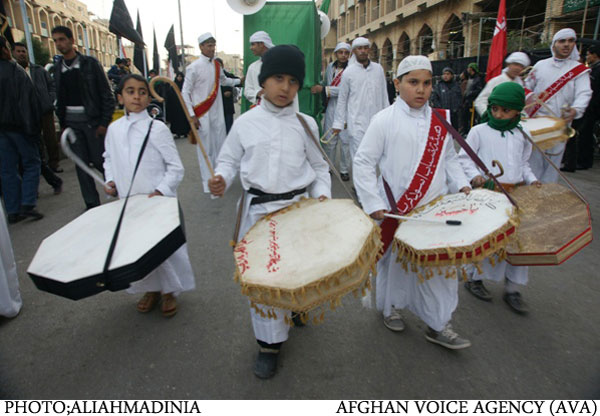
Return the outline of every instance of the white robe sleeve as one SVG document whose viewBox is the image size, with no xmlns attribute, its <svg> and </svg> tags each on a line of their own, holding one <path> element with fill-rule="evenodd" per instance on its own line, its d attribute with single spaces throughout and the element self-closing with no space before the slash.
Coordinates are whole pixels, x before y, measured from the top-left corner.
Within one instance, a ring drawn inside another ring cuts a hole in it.
<svg viewBox="0 0 600 416">
<path fill-rule="evenodd" d="M 183 86 L 181 92 L 187 108 L 189 114 L 193 116 L 195 115 L 193 108 L 194 105 L 192 97 L 197 75 L 194 67 L 188 67 L 185 77 Z"/>
<path fill-rule="evenodd" d="M 184 177 L 184 168 L 171 133 L 167 126 L 162 123 L 154 123 L 152 129 L 156 128 L 156 132 L 150 135 L 149 141 L 158 151 L 162 157 L 166 167 L 165 173 L 162 179 L 156 189 L 166 196 L 175 196 L 177 188 Z"/>
<path fill-rule="evenodd" d="M 116 124 L 112 124 L 108 126 L 108 127 L 105 139 L 105 150 L 103 154 L 103 165 L 104 171 L 105 183 L 107 183 L 114 180 L 114 176 L 112 166 L 112 160 L 110 152 L 111 147 L 110 143 L 113 139 L 114 131 L 117 126 Z"/>
<path fill-rule="evenodd" d="M 461 148 L 458 157 L 459 162 L 468 180 L 473 180 L 476 176 L 481 175 L 481 173 L 476 165 L 467 153 Z M 471 129 L 468 134 L 466 140 L 467 144 L 471 147 L 476 154 L 478 154 L 480 147 L 480 137 L 477 129 Z"/>
<path fill-rule="evenodd" d="M 215 171 L 215 176 L 220 175 L 224 178 L 226 185 L 227 190 L 240 169 L 241 160 L 244 154 L 244 150 L 238 133 L 238 129 L 234 123 L 222 147 L 217 160 Z"/>
<path fill-rule="evenodd" d="M 234 78 L 230 78 L 226 76 L 222 68 L 220 70 L 220 86 L 225 87 L 233 87 L 238 85 L 241 83 L 240 79 Z"/>
<path fill-rule="evenodd" d="M 521 160 L 521 164 L 523 171 L 523 179 L 528 185 L 538 180 L 531 168 L 529 162 L 533 149 L 532 144 L 527 139 L 523 137 L 524 142 L 522 158 Z M 524 129 L 527 134 L 530 135 L 529 131 Z"/>
<path fill-rule="evenodd" d="M 474 102 L 475 108 L 477 112 L 481 117 L 486 111 L 488 106 L 488 99 L 494 87 L 499 84 L 495 79 L 489 81 L 484 88 L 480 93 Z"/>
<path fill-rule="evenodd" d="M 389 98 L 387 91 L 387 82 L 385 76 L 385 74 L 382 67 L 381 72 L 381 88 L 379 92 L 380 94 L 381 102 L 381 106 L 378 111 L 385 109 L 390 105 Z"/>
<path fill-rule="evenodd" d="M 248 70 L 246 76 L 244 88 L 244 95 L 252 104 L 256 104 L 257 99 L 257 95 L 261 88 L 258 82 L 258 74 L 256 74 L 255 67 L 254 65 L 251 65 Z"/>
<path fill-rule="evenodd" d="M 454 147 L 454 141 L 449 134 L 446 139 L 450 141 L 446 146 L 446 150 L 444 155 L 448 186 L 451 193 L 455 193 L 464 187 L 470 187 L 470 184 L 461 165 L 457 154 Z"/>
<path fill-rule="evenodd" d="M 577 77 L 574 81 L 575 85 L 575 99 L 571 107 L 576 110 L 576 114 L 575 119 L 578 119 L 582 117 L 590 101 L 592 96 L 592 92 L 590 78 L 590 72 L 586 70 L 586 72 Z"/>
<path fill-rule="evenodd" d="M 338 100 L 335 113 L 334 121 L 331 128 L 343 130 L 345 125 L 347 121 L 347 111 L 348 99 L 350 91 L 350 82 L 349 77 L 342 76 L 342 79 L 339 87 L 339 91 Z"/>
<path fill-rule="evenodd" d="M 314 198 L 317 198 L 323 195 L 331 199 L 331 176 L 329 173 L 329 166 L 321 152 L 310 137 L 305 141 L 306 156 L 310 165 L 316 173 L 316 178 L 309 188 L 309 195 Z M 319 132 L 318 127 L 315 121 L 312 117 L 303 117 L 307 122 L 315 138 L 319 138 Z"/>
<path fill-rule="evenodd" d="M 371 214 L 379 210 L 388 210 L 388 204 L 381 197 L 379 193 L 378 179 L 376 168 L 380 161 L 384 151 L 385 145 L 385 133 L 375 118 L 370 124 L 359 146 L 353 161 L 353 180 L 359 200 L 365 212 Z"/>
</svg>

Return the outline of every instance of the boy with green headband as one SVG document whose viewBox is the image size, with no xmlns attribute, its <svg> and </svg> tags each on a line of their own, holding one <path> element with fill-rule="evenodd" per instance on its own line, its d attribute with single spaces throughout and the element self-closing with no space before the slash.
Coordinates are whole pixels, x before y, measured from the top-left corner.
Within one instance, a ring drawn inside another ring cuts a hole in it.
<svg viewBox="0 0 600 416">
<path fill-rule="evenodd" d="M 474 127 L 468 134 L 467 142 L 487 166 L 492 166 L 493 159 L 499 161 L 505 171 L 500 180 L 504 188 L 509 190 L 519 185 L 526 184 L 542 186 L 533 173 L 528 163 L 532 150 L 532 145 L 527 141 L 518 127 L 521 119 L 521 111 L 525 104 L 525 93 L 523 87 L 517 83 L 507 82 L 495 86 L 488 100 L 488 107 L 482 118 L 482 123 Z M 495 268 L 487 258 L 483 264 L 483 274 L 479 276 L 476 270 L 464 285 L 473 295 L 482 300 L 491 301 L 492 297 L 483 284 L 482 278 L 498 281 L 505 279 L 505 291 L 503 299 L 517 313 L 526 314 L 528 309 L 517 289 L 528 282 L 528 268 L 523 266 L 513 266 L 503 261 L 495 260 Z M 459 160 L 473 187 L 483 186 L 486 182 L 481 171 L 463 149 L 459 153 Z"/>
</svg>

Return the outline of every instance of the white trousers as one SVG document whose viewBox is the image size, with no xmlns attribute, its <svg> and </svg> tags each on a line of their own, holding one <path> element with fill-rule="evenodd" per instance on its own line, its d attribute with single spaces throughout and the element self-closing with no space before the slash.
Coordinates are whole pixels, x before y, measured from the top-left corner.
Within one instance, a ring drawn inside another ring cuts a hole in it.
<svg viewBox="0 0 600 416">
<path fill-rule="evenodd" d="M 495 266 L 492 266 L 490 261 L 486 258 L 482 263 L 482 274 L 479 274 L 474 266 L 470 272 L 470 276 L 472 280 L 481 280 L 485 279 L 498 282 L 502 282 L 505 278 L 510 282 L 520 285 L 526 285 L 528 281 L 528 266 L 514 266 L 504 261 L 499 261 L 496 256 Z"/>
<path fill-rule="evenodd" d="M 533 173 L 540 182 L 545 183 L 558 183 L 559 172 L 550 165 L 536 149 L 533 150 L 529 160 L 529 163 Z M 560 168 L 562 159 L 566 146 L 566 142 L 561 142 L 545 152 L 549 159 L 555 164 L 557 168 Z"/>
<path fill-rule="evenodd" d="M 396 254 L 390 247 L 385 254 L 379 261 L 377 266 L 376 291 L 377 308 L 382 311 L 384 316 L 390 316 L 392 308 L 399 309 L 407 308 L 416 315 L 431 328 L 436 331 L 440 331 L 450 322 L 452 315 L 458 304 L 458 278 L 445 278 L 444 274 L 438 275 L 435 271 L 432 278 L 421 282 L 416 273 L 403 270 L 401 263 L 396 262 Z"/>
<path fill-rule="evenodd" d="M 350 146 L 347 133 L 345 130 L 339 133 L 341 134 L 335 136 L 327 143 L 323 143 L 323 148 L 331 161 L 334 165 L 336 164 L 337 148 L 337 144 L 340 143 L 340 160 L 339 169 L 340 173 L 349 173 L 352 160 L 350 153 Z"/>
</svg>

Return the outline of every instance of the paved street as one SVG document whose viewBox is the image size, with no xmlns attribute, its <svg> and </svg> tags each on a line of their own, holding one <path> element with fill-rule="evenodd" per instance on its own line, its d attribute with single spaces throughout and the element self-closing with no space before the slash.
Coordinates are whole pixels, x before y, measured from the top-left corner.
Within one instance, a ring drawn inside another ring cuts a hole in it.
<svg viewBox="0 0 600 416">
<path fill-rule="evenodd" d="M 71 399 L 75 398 L 242 399 L 409 398 L 413 399 L 488 398 L 600 398 L 600 234 L 596 228 L 594 242 L 560 267 L 530 268 L 530 283 L 523 293 L 532 310 L 528 317 L 517 316 L 501 301 L 502 285 L 488 284 L 495 297 L 491 303 L 480 302 L 460 287 L 460 302 L 453 319 L 455 329 L 474 343 L 468 350 L 453 352 L 424 341 L 424 324 L 409 314 L 405 333 L 392 333 L 384 327 L 379 313 L 364 308 L 353 296 L 345 297 L 341 308 L 327 314 L 323 325 L 294 329 L 281 354 L 279 372 L 273 380 L 259 381 L 251 372 L 257 348 L 253 335 L 247 301 L 232 278 L 233 264 L 229 242 L 234 224 L 235 202 L 241 189 L 236 183 L 222 200 L 212 200 L 202 193 L 195 149 L 183 139 L 177 142 L 187 172 L 178 193 L 184 213 L 191 261 L 196 275 L 197 289 L 180 296 L 179 313 L 171 319 L 163 318 L 158 309 L 144 316 L 135 310 L 137 298 L 124 292 L 100 294 L 77 302 L 37 290 L 25 272 L 41 240 L 82 213 L 84 207 L 72 162 L 63 160 L 64 193 L 56 197 L 44 182 L 40 187 L 39 210 L 46 215 L 42 221 L 20 223 L 9 227 L 17 260 L 24 306 L 19 316 L 12 320 L 0 319 L 0 398 Z M 593 215 L 600 218 L 600 162 L 595 169 L 569 174 L 577 186 L 589 199 Z M 340 186 L 334 182 L 334 197 L 345 197 Z"/>
</svg>

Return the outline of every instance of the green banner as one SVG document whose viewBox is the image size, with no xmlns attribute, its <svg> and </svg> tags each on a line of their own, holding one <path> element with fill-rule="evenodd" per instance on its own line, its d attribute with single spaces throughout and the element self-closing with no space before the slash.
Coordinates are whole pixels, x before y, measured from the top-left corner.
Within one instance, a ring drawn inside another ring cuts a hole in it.
<svg viewBox="0 0 600 416">
<path fill-rule="evenodd" d="M 249 65 L 258 59 L 250 50 L 250 44 L 248 40 L 253 33 L 260 30 L 267 31 L 275 45 L 286 44 L 293 44 L 299 47 L 305 55 L 306 67 L 306 74 L 302 88 L 299 92 L 300 111 L 316 118 L 321 110 L 321 103 L 320 96 L 310 93 L 311 86 L 319 83 L 321 74 L 321 55 L 320 22 L 314 1 L 288 1 L 284 2 L 267 2 L 263 8 L 257 13 L 244 16 L 244 73 L 246 73 Z M 251 104 L 243 97 L 242 102 L 242 112 L 246 112 Z"/>
<path fill-rule="evenodd" d="M 564 0 L 563 7 L 563 13 L 579 10 L 584 10 L 587 0 Z M 588 8 L 591 7 L 600 5 L 600 0 L 589 0 Z"/>
</svg>

